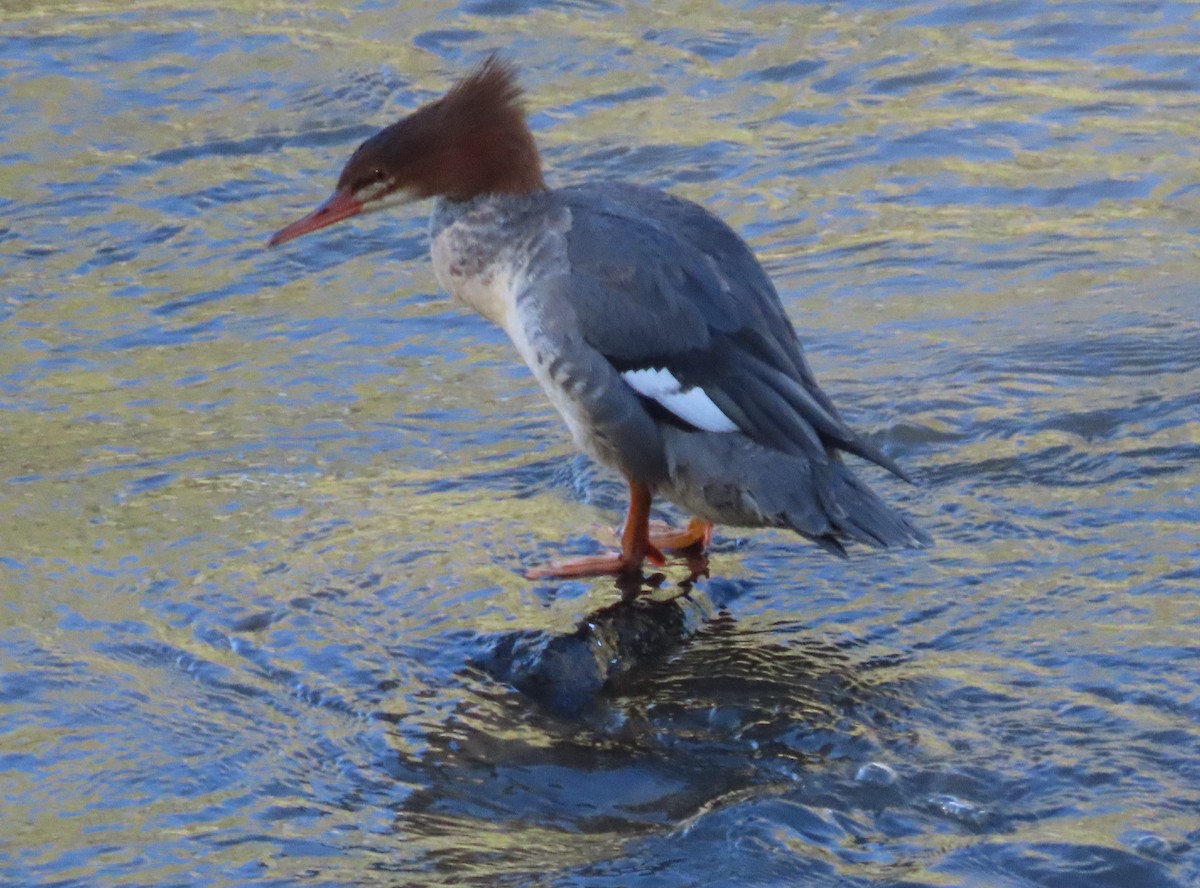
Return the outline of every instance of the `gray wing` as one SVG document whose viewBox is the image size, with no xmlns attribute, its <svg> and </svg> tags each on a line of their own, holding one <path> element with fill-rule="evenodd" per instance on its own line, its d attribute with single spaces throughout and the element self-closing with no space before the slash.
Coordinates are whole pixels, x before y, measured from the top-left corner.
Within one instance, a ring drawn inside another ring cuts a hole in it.
<svg viewBox="0 0 1200 888">
<path fill-rule="evenodd" d="M 833 448 L 860 455 L 908 481 L 908 476 L 879 449 L 857 437 L 842 421 L 831 401 L 817 384 L 770 279 L 747 246 L 730 228 L 697 204 L 651 189 L 613 183 L 565 189 L 561 192 L 573 216 L 567 242 L 571 273 L 570 299 L 587 341 L 620 372 L 665 369 L 686 389 L 699 388 L 742 433 L 766 447 L 823 463 Z"/>
</svg>

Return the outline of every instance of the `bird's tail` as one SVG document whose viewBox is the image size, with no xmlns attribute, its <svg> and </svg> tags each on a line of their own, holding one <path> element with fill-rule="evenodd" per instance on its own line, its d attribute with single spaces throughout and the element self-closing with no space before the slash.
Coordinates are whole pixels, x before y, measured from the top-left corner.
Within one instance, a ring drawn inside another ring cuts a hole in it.
<svg viewBox="0 0 1200 888">
<path fill-rule="evenodd" d="M 658 487 L 667 497 L 694 514 L 722 524 L 737 526 L 768 526 L 789 528 L 840 557 L 846 555 L 842 541 L 851 540 L 875 547 L 922 547 L 930 544 L 930 537 L 880 498 L 833 453 L 819 464 L 805 457 L 772 451 L 739 435 L 668 430 L 664 431 L 670 463 L 670 478 Z"/>
<path fill-rule="evenodd" d="M 878 548 L 923 547 L 931 544 L 931 538 L 899 511 L 888 505 L 839 460 L 833 460 L 822 466 L 811 466 L 811 484 L 802 485 L 799 494 L 801 508 L 784 511 L 784 523 L 793 530 L 841 557 L 847 556 L 841 540 L 851 540 Z"/>
</svg>

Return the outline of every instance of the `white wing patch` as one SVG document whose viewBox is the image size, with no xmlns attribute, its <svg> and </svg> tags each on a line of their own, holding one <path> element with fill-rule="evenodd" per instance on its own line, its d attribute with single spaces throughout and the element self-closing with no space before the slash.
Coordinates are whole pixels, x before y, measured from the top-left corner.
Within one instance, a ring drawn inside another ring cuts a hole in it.
<svg viewBox="0 0 1200 888">
<path fill-rule="evenodd" d="M 730 420 L 700 387 L 685 387 L 666 369 L 644 368 L 626 371 L 621 375 L 629 385 L 640 394 L 657 402 L 676 416 L 697 428 L 712 432 L 729 432 L 738 431 L 736 424 Z"/>
</svg>

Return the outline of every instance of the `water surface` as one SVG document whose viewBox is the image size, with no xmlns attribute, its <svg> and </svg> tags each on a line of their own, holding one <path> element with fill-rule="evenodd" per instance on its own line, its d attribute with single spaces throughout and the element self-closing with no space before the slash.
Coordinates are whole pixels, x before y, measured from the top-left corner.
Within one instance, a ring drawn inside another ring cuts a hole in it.
<svg viewBox="0 0 1200 888">
<path fill-rule="evenodd" d="M 170 0 L 154 4 L 47 2 L 0 4 L 5 129 L 0 134 L 0 510 L 0 791 L 0 882 L 24 885 L 481 885 L 1194 886 L 1200 883 L 1200 301 L 1200 24 L 1191 2 L 716 4 L 465 2 L 192 6 Z M 583 461 L 500 332 L 441 297 L 427 262 L 423 207 L 351 223 L 268 252 L 265 236 L 326 195 L 344 158 L 364 136 L 428 99 L 495 46 L 520 63 L 552 184 L 616 175 L 671 189 L 710 206 L 745 235 L 770 269 L 827 392 L 921 482 L 917 488 L 862 470 L 938 539 L 927 552 L 857 552 L 844 564 L 784 533 L 723 531 L 697 596 L 721 606 L 697 636 L 628 674 L 586 714 L 551 712 L 469 664 L 505 632 L 565 632 L 619 595 L 612 582 L 528 583 L 520 570 L 560 553 L 582 553 L 622 515 L 623 483 Z"/>
</svg>

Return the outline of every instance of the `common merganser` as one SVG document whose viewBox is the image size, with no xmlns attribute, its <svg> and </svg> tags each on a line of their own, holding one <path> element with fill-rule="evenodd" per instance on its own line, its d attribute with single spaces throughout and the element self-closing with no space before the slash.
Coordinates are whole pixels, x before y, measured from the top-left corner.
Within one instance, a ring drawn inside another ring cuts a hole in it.
<svg viewBox="0 0 1200 888">
<path fill-rule="evenodd" d="M 745 527 L 783 527 L 844 558 L 844 538 L 879 547 L 926 545 L 927 535 L 883 502 L 843 464 L 839 450 L 858 455 L 910 481 L 892 459 L 848 428 L 813 376 L 771 281 L 743 239 L 700 205 L 649 187 L 605 181 L 551 189 L 546 186 L 514 66 L 493 54 L 440 98 L 365 140 L 347 161 L 332 195 L 310 214 L 275 233 L 272 246 L 372 210 L 433 197 L 430 237 L 434 272 L 443 289 L 504 329 L 585 453 L 627 478 L 631 500 L 619 552 L 558 562 L 526 574 L 532 578 L 639 573 L 645 562 L 664 564 L 663 551 L 704 548 L 710 542 L 714 522 Z M 695 515 L 683 530 L 652 531 L 649 509 L 656 493 Z"/>
</svg>

